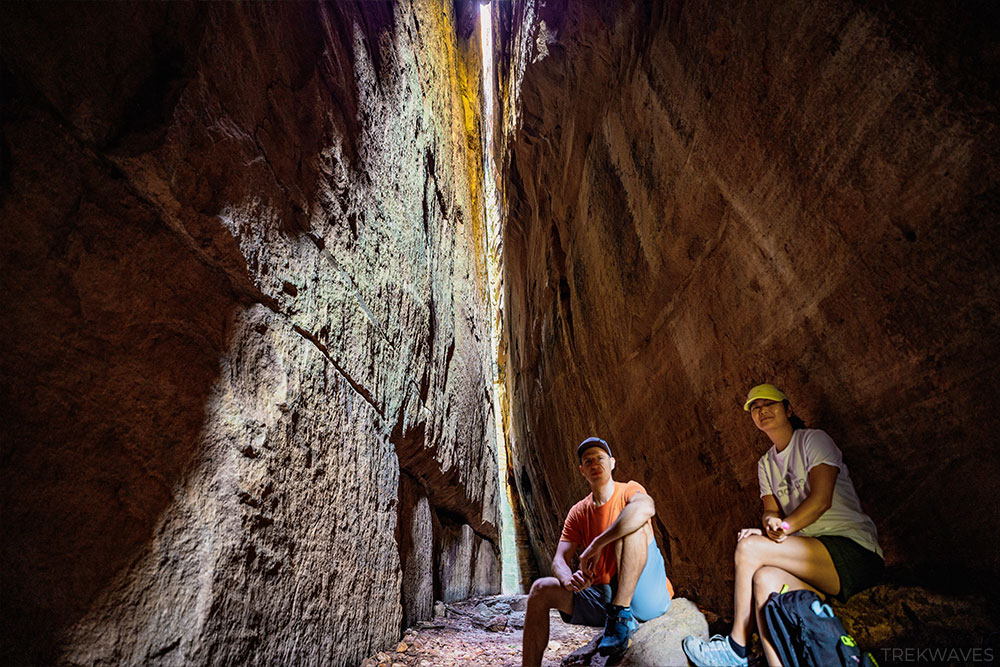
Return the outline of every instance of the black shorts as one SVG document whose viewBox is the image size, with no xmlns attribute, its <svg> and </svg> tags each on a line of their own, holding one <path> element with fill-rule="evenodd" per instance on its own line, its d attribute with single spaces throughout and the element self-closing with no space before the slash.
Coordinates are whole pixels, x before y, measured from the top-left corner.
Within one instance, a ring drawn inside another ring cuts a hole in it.
<svg viewBox="0 0 1000 667">
<path fill-rule="evenodd" d="M 667 611 L 671 603 L 671 598 L 666 578 L 664 560 L 654 540 L 648 544 L 646 563 L 637 583 L 631 603 L 632 612 L 637 621 L 644 622 L 660 616 Z M 617 588 L 617 579 L 613 579 L 612 584 L 596 584 L 582 591 L 573 593 L 573 612 L 571 616 L 560 610 L 560 615 L 566 623 L 602 627 L 607 619 L 606 605 L 610 603 Z"/>
<path fill-rule="evenodd" d="M 607 584 L 596 584 L 581 591 L 573 593 L 573 612 L 571 616 L 560 610 L 558 611 L 564 622 L 577 625 L 604 627 L 607 616 L 606 606 L 613 599 L 613 588 Z"/>
<path fill-rule="evenodd" d="M 823 535 L 816 538 L 822 543 L 829 553 L 840 580 L 840 592 L 833 597 L 843 602 L 855 594 L 874 585 L 880 578 L 884 569 L 884 560 L 874 552 L 847 537 L 835 535 Z"/>
</svg>

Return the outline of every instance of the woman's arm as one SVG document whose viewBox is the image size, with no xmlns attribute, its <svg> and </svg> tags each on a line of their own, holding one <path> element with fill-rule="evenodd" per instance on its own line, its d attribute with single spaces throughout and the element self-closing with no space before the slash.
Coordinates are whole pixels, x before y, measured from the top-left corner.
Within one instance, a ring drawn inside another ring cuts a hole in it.
<svg viewBox="0 0 1000 667">
<path fill-rule="evenodd" d="M 780 529 L 783 516 L 774 495 L 770 494 L 761 497 L 764 509 L 761 518 L 762 527 L 765 535 L 775 541 L 782 541 L 784 536 Z"/>
<path fill-rule="evenodd" d="M 820 464 L 813 467 L 808 474 L 810 492 L 806 499 L 791 513 L 784 520 L 790 528 L 783 533 L 788 534 L 798 531 L 812 524 L 825 512 L 831 507 L 836 480 L 839 473 L 839 468 L 828 464 Z"/>
<path fill-rule="evenodd" d="M 763 512 L 761 518 L 762 525 L 766 530 L 768 518 L 775 517 L 780 519 L 782 515 L 775 496 L 769 493 L 761 498 L 763 505 Z"/>
</svg>

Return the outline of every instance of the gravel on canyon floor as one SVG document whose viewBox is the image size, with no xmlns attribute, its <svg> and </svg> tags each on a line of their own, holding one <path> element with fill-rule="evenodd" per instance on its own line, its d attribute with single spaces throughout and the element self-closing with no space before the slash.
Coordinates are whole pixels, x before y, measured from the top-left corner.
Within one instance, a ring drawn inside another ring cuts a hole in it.
<svg viewBox="0 0 1000 667">
<path fill-rule="evenodd" d="M 407 630 L 395 649 L 379 652 L 365 659 L 361 667 L 432 667 L 458 665 L 490 665 L 513 667 L 521 665 L 521 652 L 525 596 L 494 596 L 486 598 L 476 598 L 453 604 L 438 603 L 434 619 L 421 622 Z M 564 623 L 554 609 L 550 614 L 550 640 L 542 662 L 543 666 L 557 666 L 574 650 L 588 643 L 602 629 L 582 626 L 575 626 Z"/>
</svg>

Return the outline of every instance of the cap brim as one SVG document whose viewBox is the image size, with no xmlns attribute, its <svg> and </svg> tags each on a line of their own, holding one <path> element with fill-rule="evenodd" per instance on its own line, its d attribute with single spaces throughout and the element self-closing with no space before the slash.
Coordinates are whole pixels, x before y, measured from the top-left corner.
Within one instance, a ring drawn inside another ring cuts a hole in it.
<svg viewBox="0 0 1000 667">
<path fill-rule="evenodd" d="M 779 402 L 787 400 L 787 397 L 783 394 L 777 393 L 765 392 L 748 398 L 744 405 L 744 410 L 749 412 L 751 403 L 760 399 L 764 399 Z"/>
</svg>

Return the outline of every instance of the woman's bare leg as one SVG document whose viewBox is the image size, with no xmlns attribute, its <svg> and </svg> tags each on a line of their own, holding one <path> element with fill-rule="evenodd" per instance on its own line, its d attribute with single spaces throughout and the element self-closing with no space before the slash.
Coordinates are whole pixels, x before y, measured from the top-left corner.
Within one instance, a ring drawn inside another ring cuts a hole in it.
<svg viewBox="0 0 1000 667">
<path fill-rule="evenodd" d="M 734 641 L 741 645 L 746 646 L 751 636 L 753 624 L 753 574 L 760 565 L 752 550 L 748 549 L 746 543 L 753 538 L 747 537 L 737 543 L 735 554 L 734 611 L 734 618 L 731 636 Z"/>
<path fill-rule="evenodd" d="M 763 609 L 770 593 L 780 591 L 786 584 L 789 590 L 810 590 L 822 595 L 822 592 L 807 582 L 778 567 L 764 566 L 755 573 L 753 579 L 753 584 L 755 604 L 755 615 L 758 628 L 762 629 L 766 628 Z M 768 665 L 781 665 L 778 654 L 775 650 L 767 632 L 762 630 L 760 634 L 765 656 Z"/>
<path fill-rule="evenodd" d="M 786 571 L 790 579 L 781 583 L 788 583 L 791 590 L 807 587 L 814 590 L 835 594 L 840 591 L 840 581 L 829 553 L 820 541 L 814 538 L 792 536 L 779 543 L 762 536 L 752 535 L 738 542 L 735 555 L 736 573 L 734 592 L 734 623 L 732 633 L 732 639 L 743 646 L 748 643 L 756 615 L 756 607 L 766 602 L 767 595 L 753 604 L 759 593 L 755 588 L 755 575 L 758 570 L 768 566 Z M 758 633 L 765 639 L 763 628 L 758 623 Z M 772 574 L 767 581 L 776 580 Z"/>
</svg>

